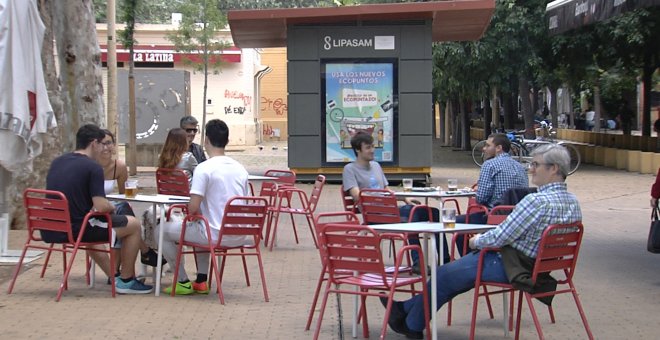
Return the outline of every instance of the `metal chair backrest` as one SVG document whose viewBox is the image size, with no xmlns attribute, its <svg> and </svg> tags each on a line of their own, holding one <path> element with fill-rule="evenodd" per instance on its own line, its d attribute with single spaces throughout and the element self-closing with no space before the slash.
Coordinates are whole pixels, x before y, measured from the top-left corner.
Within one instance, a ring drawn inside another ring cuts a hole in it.
<svg viewBox="0 0 660 340">
<path fill-rule="evenodd" d="M 359 207 L 362 214 L 364 223 L 370 224 L 400 223 L 401 219 L 396 197 L 393 192 L 383 189 L 362 189 L 360 193 Z"/>
<path fill-rule="evenodd" d="M 504 221 L 513 210 L 516 206 L 505 205 L 497 206 L 490 210 L 487 217 L 487 224 L 492 225 L 498 225 Z"/>
<path fill-rule="evenodd" d="M 68 201 L 64 194 L 58 191 L 27 188 L 23 194 L 23 200 L 26 213 L 27 222 L 27 228 L 31 239 L 37 241 L 41 241 L 40 237 L 33 234 L 38 230 L 66 233 L 68 242 L 73 243 L 75 242 L 73 235 L 69 210 Z"/>
<path fill-rule="evenodd" d="M 311 193 L 309 199 L 308 204 L 308 208 L 310 212 L 314 212 L 317 206 L 319 200 L 326 180 L 325 176 L 321 175 L 318 175 L 315 182 Z"/>
<path fill-rule="evenodd" d="M 327 224 L 321 232 L 321 237 L 320 246 L 324 248 L 324 252 L 331 281 L 334 281 L 334 275 L 343 271 L 354 271 L 363 274 L 374 274 L 380 276 L 383 282 L 387 282 L 385 271 L 385 267 L 381 250 L 381 238 L 374 230 L 367 226 L 350 224 Z"/>
<path fill-rule="evenodd" d="M 158 194 L 184 196 L 190 196 L 190 186 L 187 174 L 181 169 L 158 168 L 156 171 L 156 182 Z"/>
<path fill-rule="evenodd" d="M 340 188 L 340 193 L 343 207 L 345 211 L 352 212 L 357 212 L 358 207 L 352 196 L 348 193 L 347 193 L 342 185 Z"/>
<path fill-rule="evenodd" d="M 263 176 L 272 177 L 276 177 L 275 182 L 279 184 L 291 185 L 291 186 L 295 185 L 296 175 L 294 171 L 290 170 L 284 170 L 270 169 L 265 172 Z"/>
<path fill-rule="evenodd" d="M 222 225 L 220 229 L 219 245 L 224 235 L 250 235 L 259 238 L 261 237 L 264 224 L 267 214 L 268 200 L 262 197 L 244 196 L 234 196 L 226 204 L 222 221 Z"/>
<path fill-rule="evenodd" d="M 314 219 L 314 223 L 316 235 L 318 240 L 322 237 L 322 232 L 326 225 L 333 224 L 340 224 L 361 225 L 359 219 L 355 213 L 346 211 L 338 212 L 321 213 L 317 215 Z M 326 263 L 325 262 L 324 248 L 320 246 L 318 247 L 321 258 L 322 263 Z"/>
<path fill-rule="evenodd" d="M 568 224 L 562 224 L 550 225 L 544 232 L 540 241 L 537 255 L 532 275 L 532 281 L 535 282 L 539 274 L 546 273 L 557 270 L 563 270 L 566 276 L 566 280 L 559 280 L 559 283 L 564 283 L 571 280 L 574 272 L 583 234 L 583 225 L 580 221 Z"/>
</svg>

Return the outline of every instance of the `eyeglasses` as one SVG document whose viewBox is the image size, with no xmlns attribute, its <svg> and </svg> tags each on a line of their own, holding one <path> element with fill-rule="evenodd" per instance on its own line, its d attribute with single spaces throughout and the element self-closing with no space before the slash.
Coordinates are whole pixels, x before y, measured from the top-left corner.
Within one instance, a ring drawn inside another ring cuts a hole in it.
<svg viewBox="0 0 660 340">
<path fill-rule="evenodd" d="M 196 128 L 189 128 L 184 130 L 188 133 L 195 133 L 195 135 L 198 131 L 198 129 Z"/>
<path fill-rule="evenodd" d="M 534 169 L 541 165 L 553 165 L 550 163 L 541 163 L 534 161 L 530 163 L 530 168 L 534 168 Z"/>
<path fill-rule="evenodd" d="M 114 142 L 112 141 L 107 141 L 105 142 L 98 142 L 104 147 L 110 147 L 114 145 Z"/>
</svg>

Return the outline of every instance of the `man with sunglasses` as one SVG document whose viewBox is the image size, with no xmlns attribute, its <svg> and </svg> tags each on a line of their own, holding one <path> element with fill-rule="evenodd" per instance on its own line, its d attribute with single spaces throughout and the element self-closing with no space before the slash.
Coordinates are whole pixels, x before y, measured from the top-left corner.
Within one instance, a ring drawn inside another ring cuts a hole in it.
<svg viewBox="0 0 660 340">
<path fill-rule="evenodd" d="M 180 127 L 186 131 L 187 135 L 187 139 L 189 146 L 188 152 L 191 152 L 199 164 L 207 159 L 203 149 L 200 145 L 193 142 L 196 135 L 198 131 L 198 122 L 196 118 L 192 116 L 183 116 L 180 121 Z"/>
<path fill-rule="evenodd" d="M 581 209 L 575 195 L 567 191 L 566 178 L 570 169 L 570 156 L 565 148 L 556 144 L 547 144 L 539 147 L 532 152 L 533 159 L 530 169 L 533 184 L 538 186 L 538 192 L 529 194 L 518 203 L 506 220 L 493 229 L 471 238 L 468 243 L 472 249 L 495 248 L 507 248 L 508 255 L 498 252 L 489 252 L 484 256 L 481 280 L 492 282 L 510 283 L 513 278 L 514 283 L 520 283 L 519 279 L 525 275 L 515 275 L 521 267 L 510 261 L 512 253 L 523 263 L 522 267 L 530 273 L 532 268 L 526 268 L 527 263 L 533 264 L 538 252 L 541 237 L 546 228 L 554 224 L 567 224 L 582 221 Z M 437 268 L 436 282 L 428 282 L 437 286 L 436 300 L 438 309 L 452 298 L 474 288 L 476 278 L 479 253 L 475 251 Z M 404 334 L 410 338 L 422 339 L 425 322 L 422 294 L 405 301 L 394 302 L 388 323 L 395 332 Z M 554 290 L 554 287 L 540 287 L 536 285 L 532 289 Z M 381 303 L 387 305 L 387 298 L 381 298 Z"/>
</svg>

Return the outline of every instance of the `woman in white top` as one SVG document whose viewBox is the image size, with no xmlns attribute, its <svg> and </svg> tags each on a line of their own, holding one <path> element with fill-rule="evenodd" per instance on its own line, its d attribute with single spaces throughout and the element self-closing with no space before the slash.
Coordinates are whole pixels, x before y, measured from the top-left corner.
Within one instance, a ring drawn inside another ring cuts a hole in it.
<svg viewBox="0 0 660 340">
<path fill-rule="evenodd" d="M 104 171 L 104 190 L 106 195 L 115 192 L 124 193 L 125 183 L 128 178 L 128 172 L 127 167 L 124 161 L 119 159 L 114 158 L 116 151 L 116 140 L 114 134 L 107 129 L 103 129 L 105 136 L 101 143 L 103 147 L 102 151 L 96 160 L 102 167 Z M 148 265 L 155 266 L 157 259 L 157 254 L 154 250 L 150 248 L 142 241 L 140 246 L 141 254 L 141 262 Z M 127 201 L 114 201 L 115 209 L 114 214 L 135 216 L 133 209 Z M 115 257 L 119 260 L 119 252 L 115 250 Z M 117 260 L 117 271 L 118 273 L 119 262 Z M 113 280 L 108 279 L 110 283 Z"/>
<path fill-rule="evenodd" d="M 102 143 L 103 147 L 102 151 L 97 160 L 104 170 L 104 187 L 106 195 L 112 193 L 116 190 L 123 195 L 125 183 L 128 178 L 128 172 L 127 167 L 124 161 L 119 159 L 114 158 L 116 151 L 116 142 L 115 137 L 111 131 L 103 129 L 105 136 L 101 143 Z"/>
</svg>

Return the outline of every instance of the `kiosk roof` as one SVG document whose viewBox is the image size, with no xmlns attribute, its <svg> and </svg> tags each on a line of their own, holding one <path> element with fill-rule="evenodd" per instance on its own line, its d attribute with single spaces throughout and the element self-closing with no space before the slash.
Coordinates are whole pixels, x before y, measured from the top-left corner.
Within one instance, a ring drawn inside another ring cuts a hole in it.
<svg viewBox="0 0 660 340">
<path fill-rule="evenodd" d="M 383 22 L 428 19 L 432 20 L 432 41 L 466 41 L 479 39 L 488 27 L 495 8 L 495 0 L 454 0 L 428 2 L 366 5 L 319 8 L 272 9 L 262 10 L 236 10 L 228 12 L 228 20 L 235 45 L 242 48 L 252 48 L 285 47 L 287 38 L 287 26 L 291 24 L 309 25 L 360 22 Z"/>
</svg>

